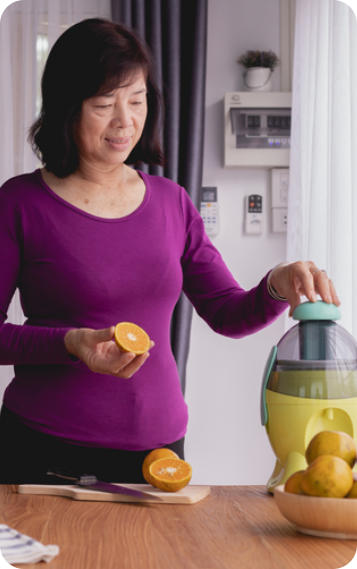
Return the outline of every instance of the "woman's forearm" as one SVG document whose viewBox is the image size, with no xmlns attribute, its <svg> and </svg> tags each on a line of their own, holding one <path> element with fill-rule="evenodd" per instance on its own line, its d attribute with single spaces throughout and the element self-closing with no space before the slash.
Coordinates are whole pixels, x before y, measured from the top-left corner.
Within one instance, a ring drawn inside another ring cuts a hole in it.
<svg viewBox="0 0 357 569">
<path fill-rule="evenodd" d="M 0 365 L 22 365 L 31 364 L 36 365 L 41 364 L 45 365 L 52 364 L 65 364 L 73 362 L 71 354 L 67 349 L 64 342 L 64 337 L 70 328 L 61 328 L 24 325 L 17 325 L 9 323 L 3 323 L 0 327 Z"/>
</svg>

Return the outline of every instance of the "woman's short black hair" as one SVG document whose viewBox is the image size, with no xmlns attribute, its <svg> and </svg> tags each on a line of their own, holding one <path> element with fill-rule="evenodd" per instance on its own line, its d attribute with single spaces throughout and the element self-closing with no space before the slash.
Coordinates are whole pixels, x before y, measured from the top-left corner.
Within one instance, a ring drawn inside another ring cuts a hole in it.
<svg viewBox="0 0 357 569">
<path fill-rule="evenodd" d="M 160 141 L 161 95 L 156 84 L 152 59 L 148 49 L 133 31 L 120 24 L 97 18 L 92 18 L 80 22 L 67 29 L 56 41 L 49 54 L 42 77 L 42 107 L 39 117 L 30 128 L 29 139 L 33 149 L 47 170 L 62 178 L 72 173 L 77 169 L 79 162 L 78 150 L 74 138 L 74 126 L 79 117 L 83 101 L 97 94 L 110 92 L 138 70 L 142 70 L 146 78 L 148 113 L 142 136 L 126 161 L 129 165 L 144 162 L 151 164 L 163 164 L 163 156 Z"/>
</svg>

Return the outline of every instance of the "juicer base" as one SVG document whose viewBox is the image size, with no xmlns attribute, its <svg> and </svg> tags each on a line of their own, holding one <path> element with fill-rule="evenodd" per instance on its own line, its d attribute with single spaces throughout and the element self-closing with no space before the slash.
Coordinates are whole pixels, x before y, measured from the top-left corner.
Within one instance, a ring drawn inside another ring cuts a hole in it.
<svg viewBox="0 0 357 569">
<path fill-rule="evenodd" d="M 279 485 L 283 485 L 292 474 L 299 470 L 304 470 L 307 465 L 305 457 L 302 454 L 295 451 L 291 451 L 288 455 L 286 460 L 284 464 L 278 459 L 276 461 L 275 467 L 273 472 L 267 484 L 267 488 L 268 492 L 273 493 L 274 488 Z"/>
</svg>

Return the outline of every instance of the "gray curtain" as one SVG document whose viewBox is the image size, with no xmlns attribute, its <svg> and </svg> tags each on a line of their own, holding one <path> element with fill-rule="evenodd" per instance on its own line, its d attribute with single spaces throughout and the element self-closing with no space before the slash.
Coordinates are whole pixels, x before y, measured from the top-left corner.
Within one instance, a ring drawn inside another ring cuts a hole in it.
<svg viewBox="0 0 357 569">
<path fill-rule="evenodd" d="M 198 208 L 202 181 L 206 62 L 207 8 L 207 0 L 111 0 L 112 19 L 136 30 L 149 46 L 156 62 L 159 85 L 164 95 L 164 111 L 162 137 L 165 160 L 165 167 L 151 166 L 145 168 L 149 173 L 163 175 L 182 185 L 190 195 L 194 203 Z M 186 366 L 189 349 L 192 314 L 192 307 L 186 297 L 182 295 L 174 311 L 171 329 L 171 341 L 181 380 L 182 390 L 185 394 Z"/>
</svg>

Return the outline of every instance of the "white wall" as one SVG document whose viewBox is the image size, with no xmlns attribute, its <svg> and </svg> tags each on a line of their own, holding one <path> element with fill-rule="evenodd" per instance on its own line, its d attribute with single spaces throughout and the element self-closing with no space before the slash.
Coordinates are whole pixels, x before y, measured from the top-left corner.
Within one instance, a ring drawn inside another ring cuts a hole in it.
<svg viewBox="0 0 357 569">
<path fill-rule="evenodd" d="M 270 226 L 269 206 L 270 196 L 270 170 L 223 168 L 223 98 L 225 92 L 243 90 L 242 69 L 235 61 L 246 49 L 271 49 L 279 54 L 280 45 L 279 30 L 279 0 L 209 0 L 205 143 L 204 162 L 204 185 L 217 186 L 220 211 L 220 234 L 212 240 L 222 254 L 231 271 L 243 287 L 248 288 L 255 285 L 266 272 L 285 258 L 285 234 L 272 234 Z M 271 346 L 279 340 L 284 331 L 284 317 L 280 317 L 273 325 L 254 335 L 240 340 L 228 339 L 213 332 L 195 313 L 193 320 L 190 353 L 188 362 L 186 395 L 190 416 L 186 445 L 186 457 L 193 466 L 193 482 L 216 484 L 265 484 L 273 469 L 274 456 L 264 429 L 260 422 L 260 392 L 263 369 Z M 242 229 L 244 196 L 252 193 L 262 194 L 265 205 L 265 229 L 261 236 L 245 236 Z M 279 71 L 274 74 L 273 90 L 280 90 Z"/>
</svg>

